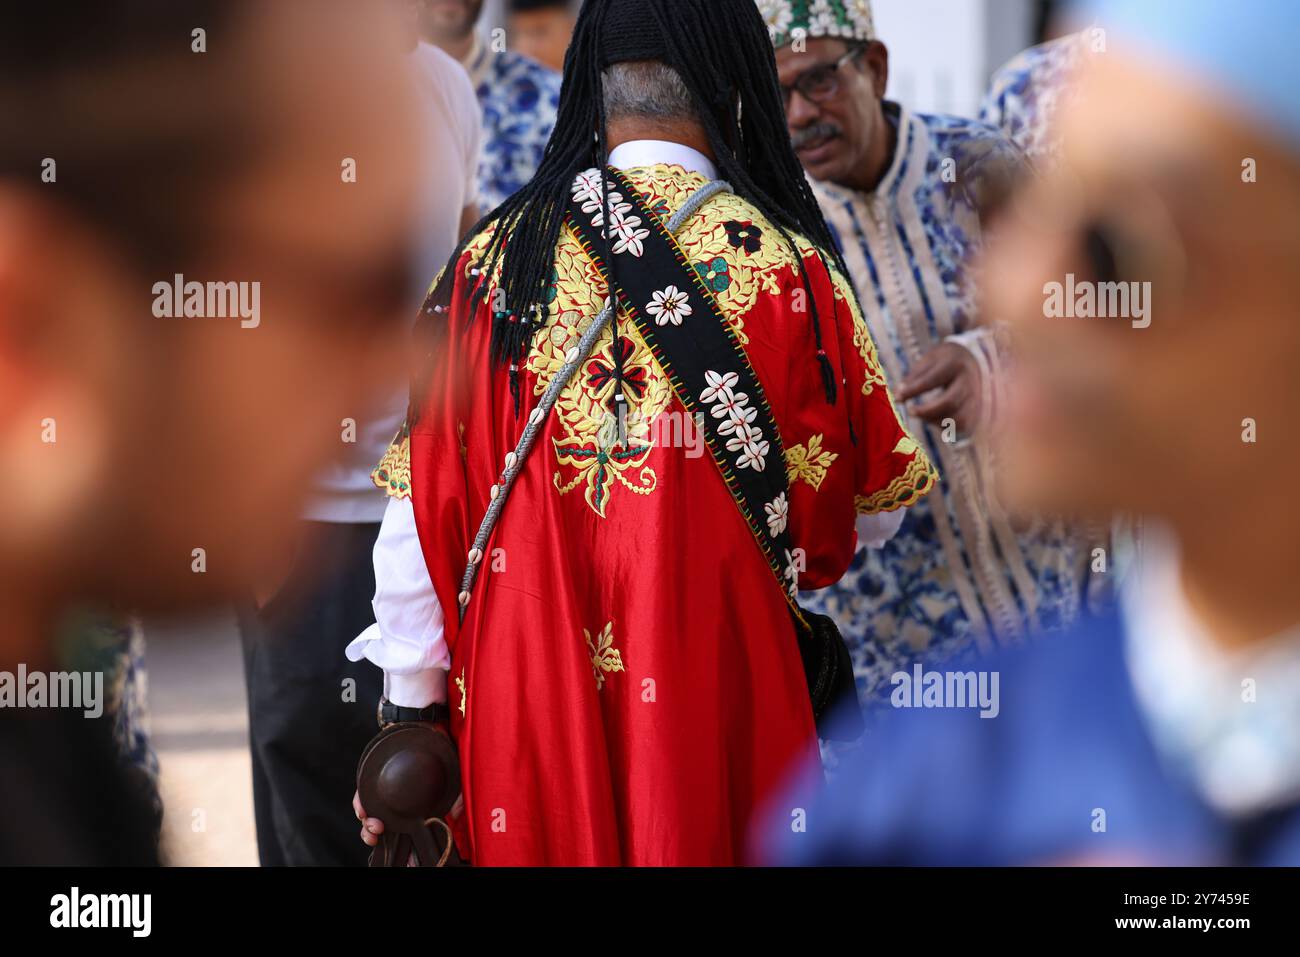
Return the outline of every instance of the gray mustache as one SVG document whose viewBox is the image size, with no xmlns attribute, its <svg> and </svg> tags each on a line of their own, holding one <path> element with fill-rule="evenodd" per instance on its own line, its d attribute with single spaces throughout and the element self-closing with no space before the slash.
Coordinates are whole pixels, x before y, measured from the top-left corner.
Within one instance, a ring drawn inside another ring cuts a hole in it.
<svg viewBox="0 0 1300 957">
<path fill-rule="evenodd" d="M 839 137 L 842 132 L 838 125 L 830 122 L 822 122 L 798 131 L 792 137 L 792 145 L 797 151 L 809 143 L 821 138 Z"/>
</svg>

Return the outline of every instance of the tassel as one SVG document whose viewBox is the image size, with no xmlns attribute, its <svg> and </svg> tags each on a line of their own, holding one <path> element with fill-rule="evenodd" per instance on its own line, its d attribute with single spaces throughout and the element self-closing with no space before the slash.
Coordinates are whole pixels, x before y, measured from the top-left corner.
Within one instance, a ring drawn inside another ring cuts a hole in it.
<svg viewBox="0 0 1300 957">
<path fill-rule="evenodd" d="M 800 261 L 800 272 L 811 302 L 810 312 L 816 347 L 816 353 L 827 401 L 831 405 L 835 404 L 837 391 L 834 370 L 825 351 L 816 300 L 806 270 Z M 832 306 L 838 327 L 838 306 L 832 293 Z"/>
<path fill-rule="evenodd" d="M 615 398 L 617 409 L 618 446 L 622 448 L 626 449 L 627 445 L 627 431 L 626 427 L 627 415 L 627 399 L 620 386 L 620 389 Z"/>
<path fill-rule="evenodd" d="M 835 404 L 837 394 L 834 371 L 824 350 L 819 348 L 816 352 L 828 404 Z"/>
</svg>

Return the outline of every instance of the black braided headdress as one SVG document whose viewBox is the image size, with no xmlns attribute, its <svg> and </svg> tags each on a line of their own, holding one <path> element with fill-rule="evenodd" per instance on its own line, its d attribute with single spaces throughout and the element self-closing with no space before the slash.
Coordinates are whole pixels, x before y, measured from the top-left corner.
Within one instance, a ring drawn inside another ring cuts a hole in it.
<svg viewBox="0 0 1300 957">
<path fill-rule="evenodd" d="M 810 281 L 791 234 L 800 233 L 844 274 L 848 274 L 789 139 L 771 41 L 753 0 L 585 0 L 565 60 L 557 124 L 534 178 L 473 228 L 454 254 L 439 286 L 431 292 L 426 311 L 449 304 L 454 270 L 466 243 L 490 224 L 498 224 L 476 265 L 479 281 L 473 292 L 477 305 L 487 293 L 487 280 L 500 264 L 504 305 L 493 314 L 492 360 L 509 364 L 512 390 L 518 412 L 518 369 L 546 318 L 546 302 L 555 255 L 574 177 L 582 170 L 603 167 L 608 154 L 602 71 L 614 63 L 649 60 L 662 62 L 677 71 L 691 96 L 713 152 L 720 175 L 771 222 L 794 253 L 806 289 Z M 835 402 L 836 386 L 833 370 L 825 354 L 815 298 L 808 287 L 809 309 L 817 347 L 817 356 L 828 402 Z M 611 184 L 606 180 L 606 223 Z M 612 268 L 615 258 L 606 249 L 604 259 Z"/>
</svg>

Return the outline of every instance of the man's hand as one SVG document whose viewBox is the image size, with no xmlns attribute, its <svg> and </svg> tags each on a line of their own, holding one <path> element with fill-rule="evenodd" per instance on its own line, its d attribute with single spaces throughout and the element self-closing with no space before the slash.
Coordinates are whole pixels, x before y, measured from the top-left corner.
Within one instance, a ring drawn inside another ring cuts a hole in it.
<svg viewBox="0 0 1300 957">
<path fill-rule="evenodd" d="M 976 360 L 964 346 L 949 342 L 943 342 L 934 346 L 923 355 L 900 385 L 896 397 L 901 402 L 907 402 L 935 389 L 941 390 L 937 395 L 912 406 L 912 410 L 921 420 L 941 426 L 945 419 L 952 418 L 960 435 L 970 435 L 980 418 L 980 370 Z"/>
<path fill-rule="evenodd" d="M 379 819 L 366 817 L 364 809 L 361 805 L 358 792 L 354 792 L 353 808 L 358 820 L 362 821 L 361 839 L 367 846 L 374 847 L 379 844 L 384 828 L 383 822 Z M 405 866 L 410 867 L 420 866 L 413 850 L 408 856 Z"/>
<path fill-rule="evenodd" d="M 363 842 L 370 847 L 378 846 L 384 828 L 383 822 L 376 818 L 368 818 L 361 804 L 358 792 L 354 792 L 353 807 L 357 819 L 362 822 L 362 826 L 360 835 Z"/>
<path fill-rule="evenodd" d="M 385 831 L 383 820 L 368 816 L 361 802 L 359 791 L 354 791 L 353 803 L 354 815 L 361 824 L 360 838 L 364 844 L 373 848 L 378 846 Z M 450 826 L 464 812 L 463 793 L 456 800 L 445 819 Z M 445 721 L 433 723 L 421 722 L 450 739 L 450 730 Z M 406 862 L 406 866 L 420 866 L 413 849 Z"/>
</svg>

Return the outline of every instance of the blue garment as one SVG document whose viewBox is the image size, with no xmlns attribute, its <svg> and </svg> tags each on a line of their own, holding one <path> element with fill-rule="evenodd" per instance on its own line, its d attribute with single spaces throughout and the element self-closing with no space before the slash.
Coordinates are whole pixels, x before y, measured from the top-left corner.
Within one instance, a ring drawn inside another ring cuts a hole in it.
<svg viewBox="0 0 1300 957">
<path fill-rule="evenodd" d="M 1117 614 L 1084 619 L 1072 629 L 970 665 L 999 672 L 1000 708 L 997 718 L 981 718 L 976 709 L 899 709 L 884 715 L 827 788 L 807 804 L 786 803 L 807 808 L 807 833 L 794 833 L 789 806 L 769 817 L 755 836 L 768 859 L 791 864 L 995 865 L 1092 863 L 1300 865 L 1300 808 L 1293 807 L 1234 822 L 1208 808 L 1187 780 L 1174 776 L 1157 754 L 1136 700 L 1123 654 L 1124 630 Z M 1098 812 L 1104 812 L 1105 831 L 1095 830 Z"/>
<path fill-rule="evenodd" d="M 1068 35 L 1030 48 L 1017 55 L 994 73 L 987 93 L 981 104 L 979 119 L 999 129 L 1033 161 L 1040 162 L 1055 156 L 1059 149 L 1059 142 L 1052 127 L 1060 108 L 1074 95 L 1073 76 L 1096 40 L 1085 33 Z"/>
<path fill-rule="evenodd" d="M 800 596 L 807 608 L 835 619 L 850 646 L 860 693 L 869 703 L 894 671 L 917 660 L 941 659 L 979 642 L 991 647 L 991 634 L 1009 637 L 1070 624 L 1088 599 L 1090 547 L 1100 543 L 1059 522 L 1014 523 L 989 491 L 994 464 L 986 441 L 953 442 L 940 426 L 923 422 L 903 407 L 904 422 L 939 470 L 941 481 L 929 496 L 910 508 L 896 536 L 880 549 L 859 548 L 846 575 L 835 586 Z M 980 211 L 1007 179 L 1025 171 L 1025 157 L 995 129 L 970 119 L 914 113 L 887 100 L 883 112 L 897 130 L 896 150 L 882 179 L 870 193 L 819 181 L 813 186 L 834 238 L 841 249 L 887 379 L 896 388 L 922 355 L 955 336 L 981 357 L 981 384 L 994 411 L 1002 370 L 995 323 L 979 321 L 971 263 L 983 244 Z"/>
<path fill-rule="evenodd" d="M 523 55 L 510 51 L 494 52 L 480 43 L 466 64 L 482 110 L 483 146 L 478 175 L 479 205 L 484 214 L 494 209 L 531 179 L 539 166 L 556 121 L 561 83 L 561 75 Z"/>
</svg>

